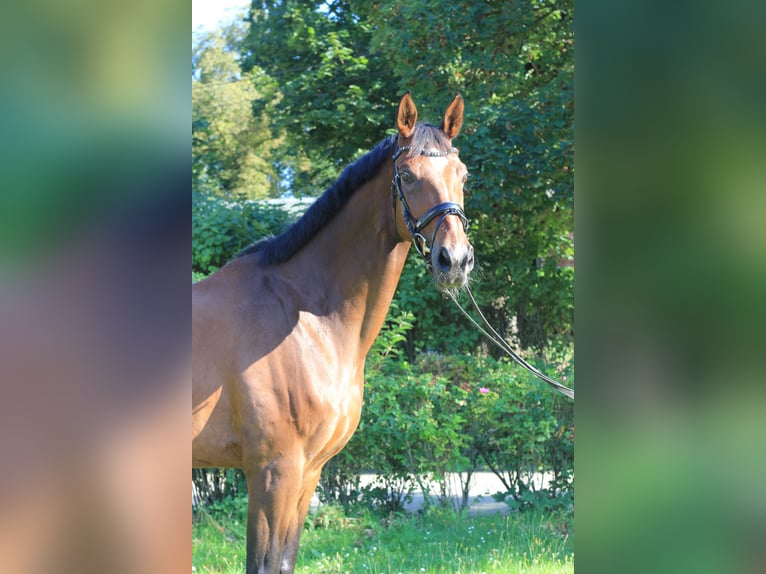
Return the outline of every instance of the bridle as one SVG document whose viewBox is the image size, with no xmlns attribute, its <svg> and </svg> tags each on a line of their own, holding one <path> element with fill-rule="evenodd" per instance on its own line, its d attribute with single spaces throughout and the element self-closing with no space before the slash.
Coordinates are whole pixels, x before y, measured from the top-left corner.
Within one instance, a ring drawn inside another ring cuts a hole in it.
<svg viewBox="0 0 766 574">
<path fill-rule="evenodd" d="M 401 186 L 401 177 L 396 160 L 403 152 L 411 150 L 411 146 L 398 147 L 393 156 L 394 168 L 394 175 L 391 186 L 392 194 L 392 207 L 396 213 L 396 202 L 397 196 L 402 204 L 403 219 L 409 231 L 416 250 L 425 261 L 429 269 L 432 270 L 432 256 L 431 251 L 439 228 L 446 218 L 451 215 L 459 216 L 465 231 L 470 225 L 461 205 L 453 202 L 446 202 L 439 204 L 425 212 L 420 218 L 416 219 L 412 213 Z M 420 154 L 429 157 L 444 157 L 452 153 L 458 154 L 458 148 L 452 148 L 448 151 L 426 150 L 420 150 Z M 424 228 L 437 217 L 439 218 L 432 233 L 430 244 L 422 233 Z"/>
</svg>

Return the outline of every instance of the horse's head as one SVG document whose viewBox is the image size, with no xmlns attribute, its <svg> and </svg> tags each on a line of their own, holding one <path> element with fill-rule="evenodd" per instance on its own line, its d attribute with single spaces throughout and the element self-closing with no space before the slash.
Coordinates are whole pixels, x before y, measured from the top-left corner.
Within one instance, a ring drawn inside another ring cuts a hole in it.
<svg viewBox="0 0 766 574">
<path fill-rule="evenodd" d="M 399 234 L 403 239 L 412 240 L 421 256 L 425 258 L 434 275 L 439 288 L 445 290 L 463 287 L 474 264 L 473 248 L 466 237 L 467 220 L 463 210 L 463 189 L 468 173 L 451 142 L 462 126 L 464 106 L 462 98 L 458 93 L 446 110 L 441 127 L 417 123 L 417 109 L 408 91 L 401 99 L 397 115 L 398 146 L 394 159 L 395 172 L 392 187 Z"/>
</svg>

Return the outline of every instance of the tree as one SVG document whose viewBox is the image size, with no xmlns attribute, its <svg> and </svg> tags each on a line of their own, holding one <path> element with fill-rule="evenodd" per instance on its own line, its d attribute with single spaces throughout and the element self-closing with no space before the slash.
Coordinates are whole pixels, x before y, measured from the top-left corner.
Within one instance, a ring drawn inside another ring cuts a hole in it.
<svg viewBox="0 0 766 574">
<path fill-rule="evenodd" d="M 250 70 L 261 68 L 275 79 L 283 96 L 275 111 L 276 126 L 285 133 L 287 153 L 279 155 L 280 164 L 290 176 L 292 194 L 320 194 L 337 176 L 343 167 L 369 149 L 383 137 L 381 126 L 393 126 L 394 96 L 399 90 L 392 73 L 382 60 L 370 56 L 371 27 L 369 23 L 361 20 L 345 1 L 285 0 L 265 0 L 254 4 L 249 16 L 250 30 L 245 42 L 247 53 L 243 60 L 243 69 Z"/>
<path fill-rule="evenodd" d="M 277 174 L 271 158 L 280 141 L 272 135 L 270 111 L 278 99 L 277 85 L 259 67 L 243 73 L 237 61 L 237 51 L 247 29 L 239 22 L 235 21 L 221 29 L 198 37 L 193 46 L 192 69 L 192 169 L 193 185 L 196 189 L 228 197 L 242 195 L 254 199 L 277 195 Z"/>
</svg>

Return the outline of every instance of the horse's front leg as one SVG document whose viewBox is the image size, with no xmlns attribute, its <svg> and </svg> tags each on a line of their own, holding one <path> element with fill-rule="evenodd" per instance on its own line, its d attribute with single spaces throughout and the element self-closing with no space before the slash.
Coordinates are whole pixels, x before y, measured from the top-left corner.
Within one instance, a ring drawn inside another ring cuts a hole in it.
<svg viewBox="0 0 766 574">
<path fill-rule="evenodd" d="M 303 462 L 298 456 L 284 456 L 261 465 L 252 465 L 245 469 L 248 487 L 247 552 L 246 570 L 247 574 L 293 574 L 298 543 L 305 514 L 302 510 Z M 305 505 L 307 512 L 311 492 Z"/>
<path fill-rule="evenodd" d="M 313 471 L 307 471 L 303 476 L 300 491 L 296 498 L 297 508 L 297 512 L 291 525 L 288 529 L 283 550 L 282 559 L 282 567 L 281 574 L 292 574 L 295 568 L 301 535 L 304 523 L 310 507 L 311 499 L 320 478 L 321 472 L 321 468 Z"/>
</svg>

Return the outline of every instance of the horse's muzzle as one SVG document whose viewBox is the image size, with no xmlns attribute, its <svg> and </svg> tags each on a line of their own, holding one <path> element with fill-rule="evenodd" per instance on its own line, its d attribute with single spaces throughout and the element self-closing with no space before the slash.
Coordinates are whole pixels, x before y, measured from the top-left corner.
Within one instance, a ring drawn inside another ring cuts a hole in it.
<svg viewBox="0 0 766 574">
<path fill-rule="evenodd" d="M 470 273 L 474 266 L 474 251 L 472 246 L 466 243 L 457 245 L 452 247 L 442 246 L 438 247 L 432 258 L 433 271 L 438 287 L 443 290 L 462 288 L 467 282 Z"/>
</svg>

